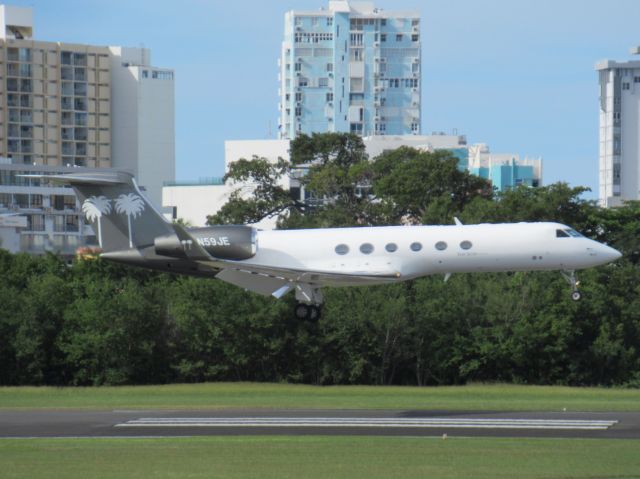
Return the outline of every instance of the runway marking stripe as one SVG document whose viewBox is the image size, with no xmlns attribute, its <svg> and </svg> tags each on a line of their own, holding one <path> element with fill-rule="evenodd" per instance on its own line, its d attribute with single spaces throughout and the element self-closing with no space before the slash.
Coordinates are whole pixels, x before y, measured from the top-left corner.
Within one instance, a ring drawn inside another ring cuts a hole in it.
<svg viewBox="0 0 640 479">
<path fill-rule="evenodd" d="M 390 428 L 394 427 L 429 428 L 473 428 L 496 429 L 562 429 L 585 430 L 605 430 L 619 422 L 615 420 L 557 420 L 535 419 L 469 419 L 453 418 L 449 419 L 437 418 L 291 418 L 258 417 L 254 418 L 141 418 L 118 424 L 115 427 L 380 427 Z"/>
</svg>

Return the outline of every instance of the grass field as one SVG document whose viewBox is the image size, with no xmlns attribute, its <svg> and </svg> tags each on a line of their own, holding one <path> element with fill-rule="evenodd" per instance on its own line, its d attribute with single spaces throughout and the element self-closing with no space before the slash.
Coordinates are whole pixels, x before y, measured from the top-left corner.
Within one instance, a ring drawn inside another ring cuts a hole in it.
<svg viewBox="0 0 640 479">
<path fill-rule="evenodd" d="M 580 440 L 457 438 L 444 440 L 431 438 L 339 437 L 259 437 L 211 437 L 171 439 L 64 439 L 0 440 L 0 469 L 2 478 L 177 478 L 317 478 L 448 478 L 640 478 L 640 442 L 617 440 Z"/>
<path fill-rule="evenodd" d="M 473 385 L 454 387 L 397 387 L 341 386 L 324 387 L 300 385 L 244 383 L 209 383 L 203 384 L 123 387 L 60 388 L 42 387 L 0 387 L 0 408 L 71 408 L 94 409 L 143 408 L 252 408 L 389 409 L 476 410 L 515 411 L 520 410 L 553 411 L 640 411 L 640 390 L 628 389 L 582 388 L 500 385 Z"/>
</svg>

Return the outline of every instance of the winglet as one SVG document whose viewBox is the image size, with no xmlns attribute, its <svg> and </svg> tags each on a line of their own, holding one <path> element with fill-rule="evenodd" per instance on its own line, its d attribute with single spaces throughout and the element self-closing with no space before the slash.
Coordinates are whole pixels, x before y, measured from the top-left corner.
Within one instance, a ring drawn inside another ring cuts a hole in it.
<svg viewBox="0 0 640 479">
<path fill-rule="evenodd" d="M 458 217 L 454 217 L 455 224 L 458 226 L 462 226 L 463 224 L 459 219 Z"/>
</svg>

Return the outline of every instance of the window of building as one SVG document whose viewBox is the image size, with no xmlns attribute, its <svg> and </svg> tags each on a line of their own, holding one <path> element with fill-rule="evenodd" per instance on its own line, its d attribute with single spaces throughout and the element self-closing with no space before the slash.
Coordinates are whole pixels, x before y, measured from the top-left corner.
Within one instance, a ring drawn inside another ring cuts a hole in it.
<svg viewBox="0 0 640 479">
<path fill-rule="evenodd" d="M 153 72 L 152 70 L 152 77 L 153 79 L 166 80 L 172 80 L 173 78 L 173 72 L 165 71 L 158 71 L 154 70 Z"/>
<path fill-rule="evenodd" d="M 66 215 L 65 218 L 65 230 L 68 232 L 78 232 L 79 230 L 79 219 L 78 215 Z"/>
<path fill-rule="evenodd" d="M 412 122 L 411 125 L 411 130 L 413 133 L 417 133 L 419 130 L 419 124 L 416 122 Z"/>
<path fill-rule="evenodd" d="M 634 79 L 634 83 L 640 83 L 640 76 L 635 76 Z"/>
<path fill-rule="evenodd" d="M 398 248 L 397 244 L 393 243 L 388 243 L 385 247 L 386 251 L 390 252 L 391 253 L 396 252 Z"/>
<path fill-rule="evenodd" d="M 332 102 L 333 100 L 333 94 L 334 93 L 330 92 L 326 94 L 326 101 L 328 102 Z"/>
<path fill-rule="evenodd" d="M 387 35 L 383 33 L 381 33 L 380 36 L 380 41 L 382 42 L 386 42 L 387 40 Z"/>
<path fill-rule="evenodd" d="M 295 95 L 295 101 L 297 102 L 301 102 L 302 100 L 302 93 L 300 92 L 296 92 Z"/>
<path fill-rule="evenodd" d="M 350 132 L 354 134 L 362 134 L 363 130 L 363 124 L 361 123 L 351 123 L 350 126 Z"/>
<path fill-rule="evenodd" d="M 71 65 L 72 63 L 72 52 L 67 51 L 63 51 L 62 53 L 61 51 L 61 63 L 65 65 Z"/>
<path fill-rule="evenodd" d="M 366 254 L 370 254 L 374 251 L 374 247 L 372 244 L 368 243 L 363 243 L 359 248 L 361 253 Z"/>
<path fill-rule="evenodd" d="M 326 25 L 328 26 L 332 26 L 333 24 L 333 17 L 327 17 L 326 20 Z"/>
<path fill-rule="evenodd" d="M 630 90 L 630 83 L 628 82 L 623 82 L 622 85 L 622 90 Z"/>
<path fill-rule="evenodd" d="M 419 40 L 419 35 L 417 34 L 412 34 L 411 37 L 412 42 L 418 42 Z"/>
<path fill-rule="evenodd" d="M 335 247 L 335 252 L 340 255 L 346 255 L 349 251 L 349 247 L 345 244 L 340 244 Z"/>
<path fill-rule="evenodd" d="M 419 19 L 412 19 L 412 27 L 416 27 L 419 26 Z"/>
<path fill-rule="evenodd" d="M 29 199 L 27 194 L 14 194 L 13 203 L 15 205 L 19 207 L 20 208 L 28 208 L 29 206 Z"/>
<path fill-rule="evenodd" d="M 328 86 L 328 78 L 319 78 L 318 81 L 318 87 L 323 88 L 329 87 Z"/>
<path fill-rule="evenodd" d="M 148 72 L 149 74 L 148 70 L 143 70 L 142 73 L 142 78 L 148 78 Z"/>
<path fill-rule="evenodd" d="M 411 242 L 410 248 L 412 251 L 417 252 L 421 250 L 422 248 L 422 244 L 419 242 L 413 242 L 412 244 Z"/>
<path fill-rule="evenodd" d="M 31 195 L 31 207 L 34 208 L 42 208 L 42 195 Z"/>
<path fill-rule="evenodd" d="M 381 27 L 382 26 L 386 26 L 387 24 L 387 20 L 383 18 L 383 19 L 380 20 Z"/>
<path fill-rule="evenodd" d="M 469 241 L 465 240 L 466 241 L 462 241 L 460 244 L 461 249 L 466 250 L 467 250 L 471 249 L 472 245 L 473 244 Z"/>
<path fill-rule="evenodd" d="M 403 39 L 403 34 L 396 34 L 396 42 L 401 42 Z"/>
<path fill-rule="evenodd" d="M 333 72 L 333 65 L 334 67 L 333 63 L 327 63 L 326 67 L 326 71 L 329 72 Z"/>
<path fill-rule="evenodd" d="M 33 231 L 45 231 L 45 226 L 44 215 L 27 215 L 28 223 L 27 229 Z"/>
<path fill-rule="evenodd" d="M 300 107 L 296 107 L 295 110 L 295 116 L 300 117 L 302 114 L 302 108 Z"/>
<path fill-rule="evenodd" d="M 298 86 L 303 87 L 307 87 L 308 85 L 308 78 L 304 77 L 299 77 L 298 82 Z"/>
<path fill-rule="evenodd" d="M 316 27 L 318 24 L 318 19 L 319 21 L 318 17 L 313 16 L 311 21 L 312 25 L 312 26 Z"/>
</svg>

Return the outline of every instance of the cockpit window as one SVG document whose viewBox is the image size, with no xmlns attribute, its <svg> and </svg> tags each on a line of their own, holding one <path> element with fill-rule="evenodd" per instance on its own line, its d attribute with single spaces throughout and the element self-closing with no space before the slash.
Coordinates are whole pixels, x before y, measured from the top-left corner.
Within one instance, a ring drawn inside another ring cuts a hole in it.
<svg viewBox="0 0 640 479">
<path fill-rule="evenodd" d="M 583 237 L 583 235 L 573 229 L 570 228 L 566 229 L 557 229 L 556 232 L 556 237 L 560 238 L 571 237 Z"/>
</svg>

